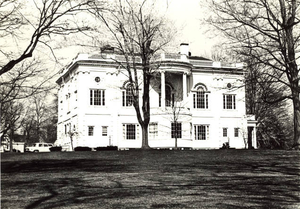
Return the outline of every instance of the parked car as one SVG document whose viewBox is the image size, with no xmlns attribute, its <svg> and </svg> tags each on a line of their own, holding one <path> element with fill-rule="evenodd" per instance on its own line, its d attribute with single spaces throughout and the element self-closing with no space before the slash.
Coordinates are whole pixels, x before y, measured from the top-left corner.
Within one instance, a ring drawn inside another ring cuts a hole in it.
<svg viewBox="0 0 300 209">
<path fill-rule="evenodd" d="M 50 148 L 54 145 L 50 143 L 34 143 L 33 146 L 30 146 L 26 147 L 25 151 L 28 152 L 50 152 Z"/>
</svg>

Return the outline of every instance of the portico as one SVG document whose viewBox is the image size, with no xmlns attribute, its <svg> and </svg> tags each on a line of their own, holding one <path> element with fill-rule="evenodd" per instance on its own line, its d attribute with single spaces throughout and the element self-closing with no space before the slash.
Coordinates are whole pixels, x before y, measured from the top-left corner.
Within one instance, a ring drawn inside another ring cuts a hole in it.
<svg viewBox="0 0 300 209">
<path fill-rule="evenodd" d="M 183 102 L 187 100 L 188 90 L 187 84 L 188 76 L 188 72 L 185 71 L 187 70 L 182 70 L 181 72 L 177 70 L 175 72 L 172 68 L 172 70 L 161 70 L 160 73 L 160 85 L 161 95 L 160 97 L 161 101 L 160 106 L 163 108 L 170 105 L 167 105 L 166 98 L 169 95 L 166 95 L 166 92 L 168 92 L 168 89 L 166 89 L 166 85 L 168 85 L 168 82 L 166 82 L 166 73 L 170 74 L 181 75 L 181 79 L 182 88 L 178 89 L 175 89 L 176 91 L 182 91 L 180 93 L 180 95 L 179 92 L 176 92 L 175 98 L 177 96 L 175 99 L 177 102 L 179 98 L 178 97 L 180 96 Z M 178 84 L 177 85 L 178 87 Z M 181 85 L 180 86 L 181 88 Z"/>
</svg>

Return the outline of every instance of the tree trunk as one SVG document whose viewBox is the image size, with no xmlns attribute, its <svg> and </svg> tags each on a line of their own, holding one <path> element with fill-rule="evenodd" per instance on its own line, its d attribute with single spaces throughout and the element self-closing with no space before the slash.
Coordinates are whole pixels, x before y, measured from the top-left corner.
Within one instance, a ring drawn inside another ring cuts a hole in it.
<svg viewBox="0 0 300 209">
<path fill-rule="evenodd" d="M 143 69 L 143 92 L 142 108 L 143 114 L 143 119 L 144 117 L 143 123 L 139 123 L 142 127 L 142 149 L 150 149 L 150 147 L 148 141 L 148 127 L 150 120 L 150 102 L 149 91 L 150 83 L 149 68 L 147 67 Z M 147 64 L 145 64 L 145 66 L 150 66 Z M 145 63 L 150 63 L 148 62 L 147 62 Z"/>
<path fill-rule="evenodd" d="M 148 125 L 144 126 L 146 125 L 141 126 L 142 128 L 142 149 L 150 149 L 150 147 L 148 143 Z"/>
<path fill-rule="evenodd" d="M 295 91 L 297 92 L 293 92 L 293 101 L 294 119 L 294 143 L 293 147 L 296 149 L 300 149 L 300 107 L 299 92 Z"/>
<path fill-rule="evenodd" d="M 71 151 L 74 151 L 73 144 L 73 137 L 71 135 L 70 139 L 71 143 Z"/>
<path fill-rule="evenodd" d="M 9 140 L 10 142 L 10 152 L 13 152 L 13 140 L 14 134 L 14 130 L 12 127 L 11 131 L 11 135 Z"/>
</svg>

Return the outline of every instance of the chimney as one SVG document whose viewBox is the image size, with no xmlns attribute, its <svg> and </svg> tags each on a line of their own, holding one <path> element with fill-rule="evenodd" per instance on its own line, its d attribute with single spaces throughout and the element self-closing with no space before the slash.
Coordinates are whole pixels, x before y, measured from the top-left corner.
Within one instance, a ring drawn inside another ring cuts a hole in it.
<svg viewBox="0 0 300 209">
<path fill-rule="evenodd" d="M 187 43 L 181 43 L 180 46 L 180 54 L 183 55 L 189 56 L 189 44 Z"/>
</svg>

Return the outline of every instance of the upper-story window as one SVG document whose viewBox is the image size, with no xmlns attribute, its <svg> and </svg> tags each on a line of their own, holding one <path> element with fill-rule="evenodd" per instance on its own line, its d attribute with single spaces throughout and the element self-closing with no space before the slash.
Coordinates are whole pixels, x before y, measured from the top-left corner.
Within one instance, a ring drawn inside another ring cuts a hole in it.
<svg viewBox="0 0 300 209">
<path fill-rule="evenodd" d="M 224 94 L 223 97 L 223 109 L 236 109 L 236 95 L 228 94 Z"/>
<path fill-rule="evenodd" d="M 95 89 L 90 89 L 90 105 L 99 106 L 105 106 L 105 90 Z"/>
<path fill-rule="evenodd" d="M 208 92 L 207 92 L 205 87 L 201 85 L 199 86 L 198 87 L 193 95 L 193 107 L 197 109 L 208 109 Z"/>
<path fill-rule="evenodd" d="M 132 106 L 133 104 L 133 95 L 132 95 L 134 88 L 133 90 L 133 85 L 129 83 L 125 86 L 125 90 L 122 91 L 122 106 Z"/>
</svg>

